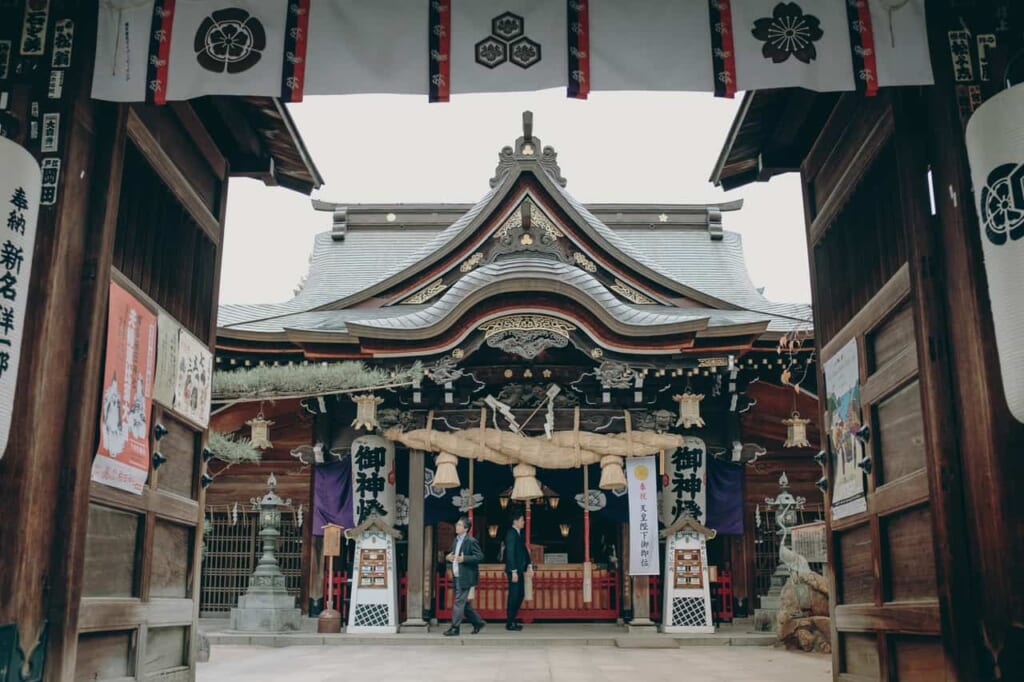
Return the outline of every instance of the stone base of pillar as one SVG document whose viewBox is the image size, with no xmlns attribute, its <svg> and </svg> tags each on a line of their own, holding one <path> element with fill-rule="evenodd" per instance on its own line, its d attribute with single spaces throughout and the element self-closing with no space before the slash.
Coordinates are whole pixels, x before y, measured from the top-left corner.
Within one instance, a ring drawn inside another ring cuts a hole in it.
<svg viewBox="0 0 1024 682">
<path fill-rule="evenodd" d="M 646 618 L 637 618 L 629 622 L 626 627 L 629 634 L 649 634 L 657 632 L 657 624 Z"/>
<path fill-rule="evenodd" d="M 417 632 L 421 633 L 426 631 L 429 626 L 428 622 L 422 619 L 409 619 L 400 624 L 399 632 Z"/>
<path fill-rule="evenodd" d="M 231 609 L 231 630 L 245 632 L 276 632 L 301 631 L 302 611 L 294 606 L 294 598 L 286 593 L 249 593 L 239 597 L 239 607 Z"/>
</svg>

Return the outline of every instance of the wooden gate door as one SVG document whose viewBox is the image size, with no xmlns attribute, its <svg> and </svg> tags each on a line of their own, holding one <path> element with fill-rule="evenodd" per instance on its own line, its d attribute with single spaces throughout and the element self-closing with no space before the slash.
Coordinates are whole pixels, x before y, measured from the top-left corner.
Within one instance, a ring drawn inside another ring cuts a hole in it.
<svg viewBox="0 0 1024 682">
<path fill-rule="evenodd" d="M 70 507 L 89 511 L 70 523 L 87 529 L 71 536 L 81 539 L 69 551 L 67 582 L 61 586 L 63 605 L 60 653 L 50 656 L 49 679 L 63 682 L 115 680 L 189 681 L 195 679 L 194 622 L 198 614 L 199 562 L 202 518 L 205 430 L 153 401 L 149 452 L 161 452 L 163 463 L 152 464 L 142 494 L 136 495 L 88 480 L 88 471 L 81 472 Z M 79 338 L 88 339 L 90 364 L 80 373 L 78 416 L 69 430 L 84 462 L 95 452 L 106 329 L 107 290 L 112 279 L 153 312 L 165 314 L 211 349 L 214 339 L 227 166 L 189 104 L 161 107 L 116 106 L 116 125 L 105 121 L 102 129 L 110 144 L 97 166 L 106 196 L 91 218 L 89 248 L 95 270 L 83 296 L 83 305 L 97 312 L 81 316 L 88 323 Z M 155 425 L 167 430 L 158 441 Z"/>
<path fill-rule="evenodd" d="M 842 96 L 802 165 L 816 323 L 823 367 L 851 341 L 856 344 L 864 423 L 869 427 L 863 467 L 867 510 L 837 519 L 828 513 L 832 583 L 834 676 L 840 680 L 954 680 L 952 625 L 948 613 L 954 546 L 960 540 L 951 530 L 952 519 L 959 519 L 958 502 L 943 479 L 956 471 L 950 410 L 948 366 L 938 345 L 944 323 L 933 303 L 939 286 L 933 266 L 927 168 L 901 129 L 913 125 L 911 94 L 901 93 L 870 98 Z M 822 399 L 822 424 L 828 425 L 827 400 Z M 830 493 L 837 473 L 829 470 Z M 821 429 L 827 446 L 829 428 Z M 829 389 L 822 376 L 822 396 Z"/>
</svg>

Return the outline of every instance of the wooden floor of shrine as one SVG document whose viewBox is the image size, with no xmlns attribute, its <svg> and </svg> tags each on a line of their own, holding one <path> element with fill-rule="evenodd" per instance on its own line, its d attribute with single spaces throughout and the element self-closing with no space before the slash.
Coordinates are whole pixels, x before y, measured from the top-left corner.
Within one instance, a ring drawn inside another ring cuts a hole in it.
<svg viewBox="0 0 1024 682">
<path fill-rule="evenodd" d="M 441 623 L 424 628 L 402 628 L 398 634 L 367 635 L 321 634 L 316 632 L 316 619 L 303 619 L 303 632 L 258 634 L 231 632 L 229 619 L 205 618 L 199 620 L 200 632 L 206 635 L 210 645 L 245 645 L 270 647 L 367 644 L 388 645 L 431 644 L 449 646 L 493 645 L 506 646 L 612 646 L 620 648 L 675 648 L 681 646 L 774 646 L 777 640 L 774 633 L 754 632 L 750 619 L 738 619 L 731 623 L 721 623 L 713 634 L 666 634 L 658 632 L 657 627 L 637 628 L 611 623 L 541 623 L 530 625 L 520 632 L 508 632 L 502 622 L 491 622 L 477 635 L 470 634 L 471 628 L 466 624 L 460 637 L 444 637 L 441 633 L 448 627 L 448 623 Z"/>
</svg>

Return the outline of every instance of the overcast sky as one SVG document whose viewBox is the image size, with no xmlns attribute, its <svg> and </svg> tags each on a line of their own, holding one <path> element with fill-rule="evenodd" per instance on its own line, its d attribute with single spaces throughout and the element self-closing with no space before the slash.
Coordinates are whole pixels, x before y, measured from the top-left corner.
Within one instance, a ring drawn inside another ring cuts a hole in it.
<svg viewBox="0 0 1024 682">
<path fill-rule="evenodd" d="M 740 100 L 722 100 L 703 93 L 595 93 L 586 101 L 568 100 L 562 89 L 536 93 L 455 96 L 448 104 L 429 104 L 425 97 L 392 95 L 313 97 L 289 108 L 326 184 L 314 197 L 343 203 L 418 202 L 476 202 L 488 189 L 500 149 L 521 135 L 521 111 L 534 111 L 534 135 L 555 149 L 569 191 L 581 201 L 599 203 L 661 202 L 668 203 L 701 203 L 745 199 L 744 209 L 723 215 L 725 229 L 743 234 L 748 268 L 756 285 L 766 287 L 766 296 L 778 302 L 810 302 L 808 264 L 798 177 L 792 174 L 724 193 L 707 182 Z M 280 302 L 291 298 L 296 284 L 306 272 L 315 234 L 331 228 L 331 214 L 313 211 L 308 197 L 282 188 L 268 188 L 255 180 L 237 179 L 230 183 L 220 303 Z"/>
</svg>

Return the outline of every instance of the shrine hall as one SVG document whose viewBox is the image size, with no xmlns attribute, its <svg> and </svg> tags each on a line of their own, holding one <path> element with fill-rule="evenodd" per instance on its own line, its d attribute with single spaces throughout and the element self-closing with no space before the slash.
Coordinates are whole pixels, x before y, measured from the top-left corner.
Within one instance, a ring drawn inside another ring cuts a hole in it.
<svg viewBox="0 0 1024 682">
<path fill-rule="evenodd" d="M 772 509 L 764 501 L 779 492 L 780 475 L 801 501 L 797 523 L 823 519 L 818 464 L 816 365 L 810 305 L 772 302 L 755 286 L 747 270 L 741 237 L 725 225 L 743 220 L 742 201 L 717 204 L 583 204 L 570 194 L 554 148 L 542 145 L 527 111 L 519 139 L 499 151 L 493 178 L 480 178 L 482 196 L 476 204 L 343 204 L 313 200 L 331 229 L 316 236 L 309 271 L 292 300 L 280 304 L 220 306 L 215 366 L 219 371 L 324 367 L 355 360 L 386 378 L 371 390 L 332 393 L 315 389 L 214 404 L 211 429 L 248 438 L 263 452 L 259 463 L 211 461 L 200 610 L 203 616 L 225 616 L 247 588 L 260 527 L 249 500 L 261 496 L 273 471 L 279 496 L 288 498 L 277 553 L 290 592 L 311 617 L 331 603 L 349 623 L 348 605 L 356 586 L 394 585 L 398 624 L 447 619 L 452 609 L 452 576 L 445 560 L 459 515 L 468 514 L 485 555 L 474 603 L 484 619 L 505 617 L 504 537 L 512 510 L 526 511 L 525 538 L 536 572 L 520 617 L 525 621 L 663 622 L 665 530 L 685 519 L 702 532 L 707 546 L 695 561 L 708 579 L 715 623 L 750 614 L 769 587 L 780 553 Z M 373 520 L 394 535 L 394 573 L 367 576 L 369 553 L 355 572 L 356 542 L 345 540 L 329 563 L 324 558 L 324 527 L 358 528 Z M 652 462 L 650 514 L 640 546 L 625 476 L 642 455 Z M 636 571 L 638 550 L 644 552 L 647 572 Z"/>
</svg>

